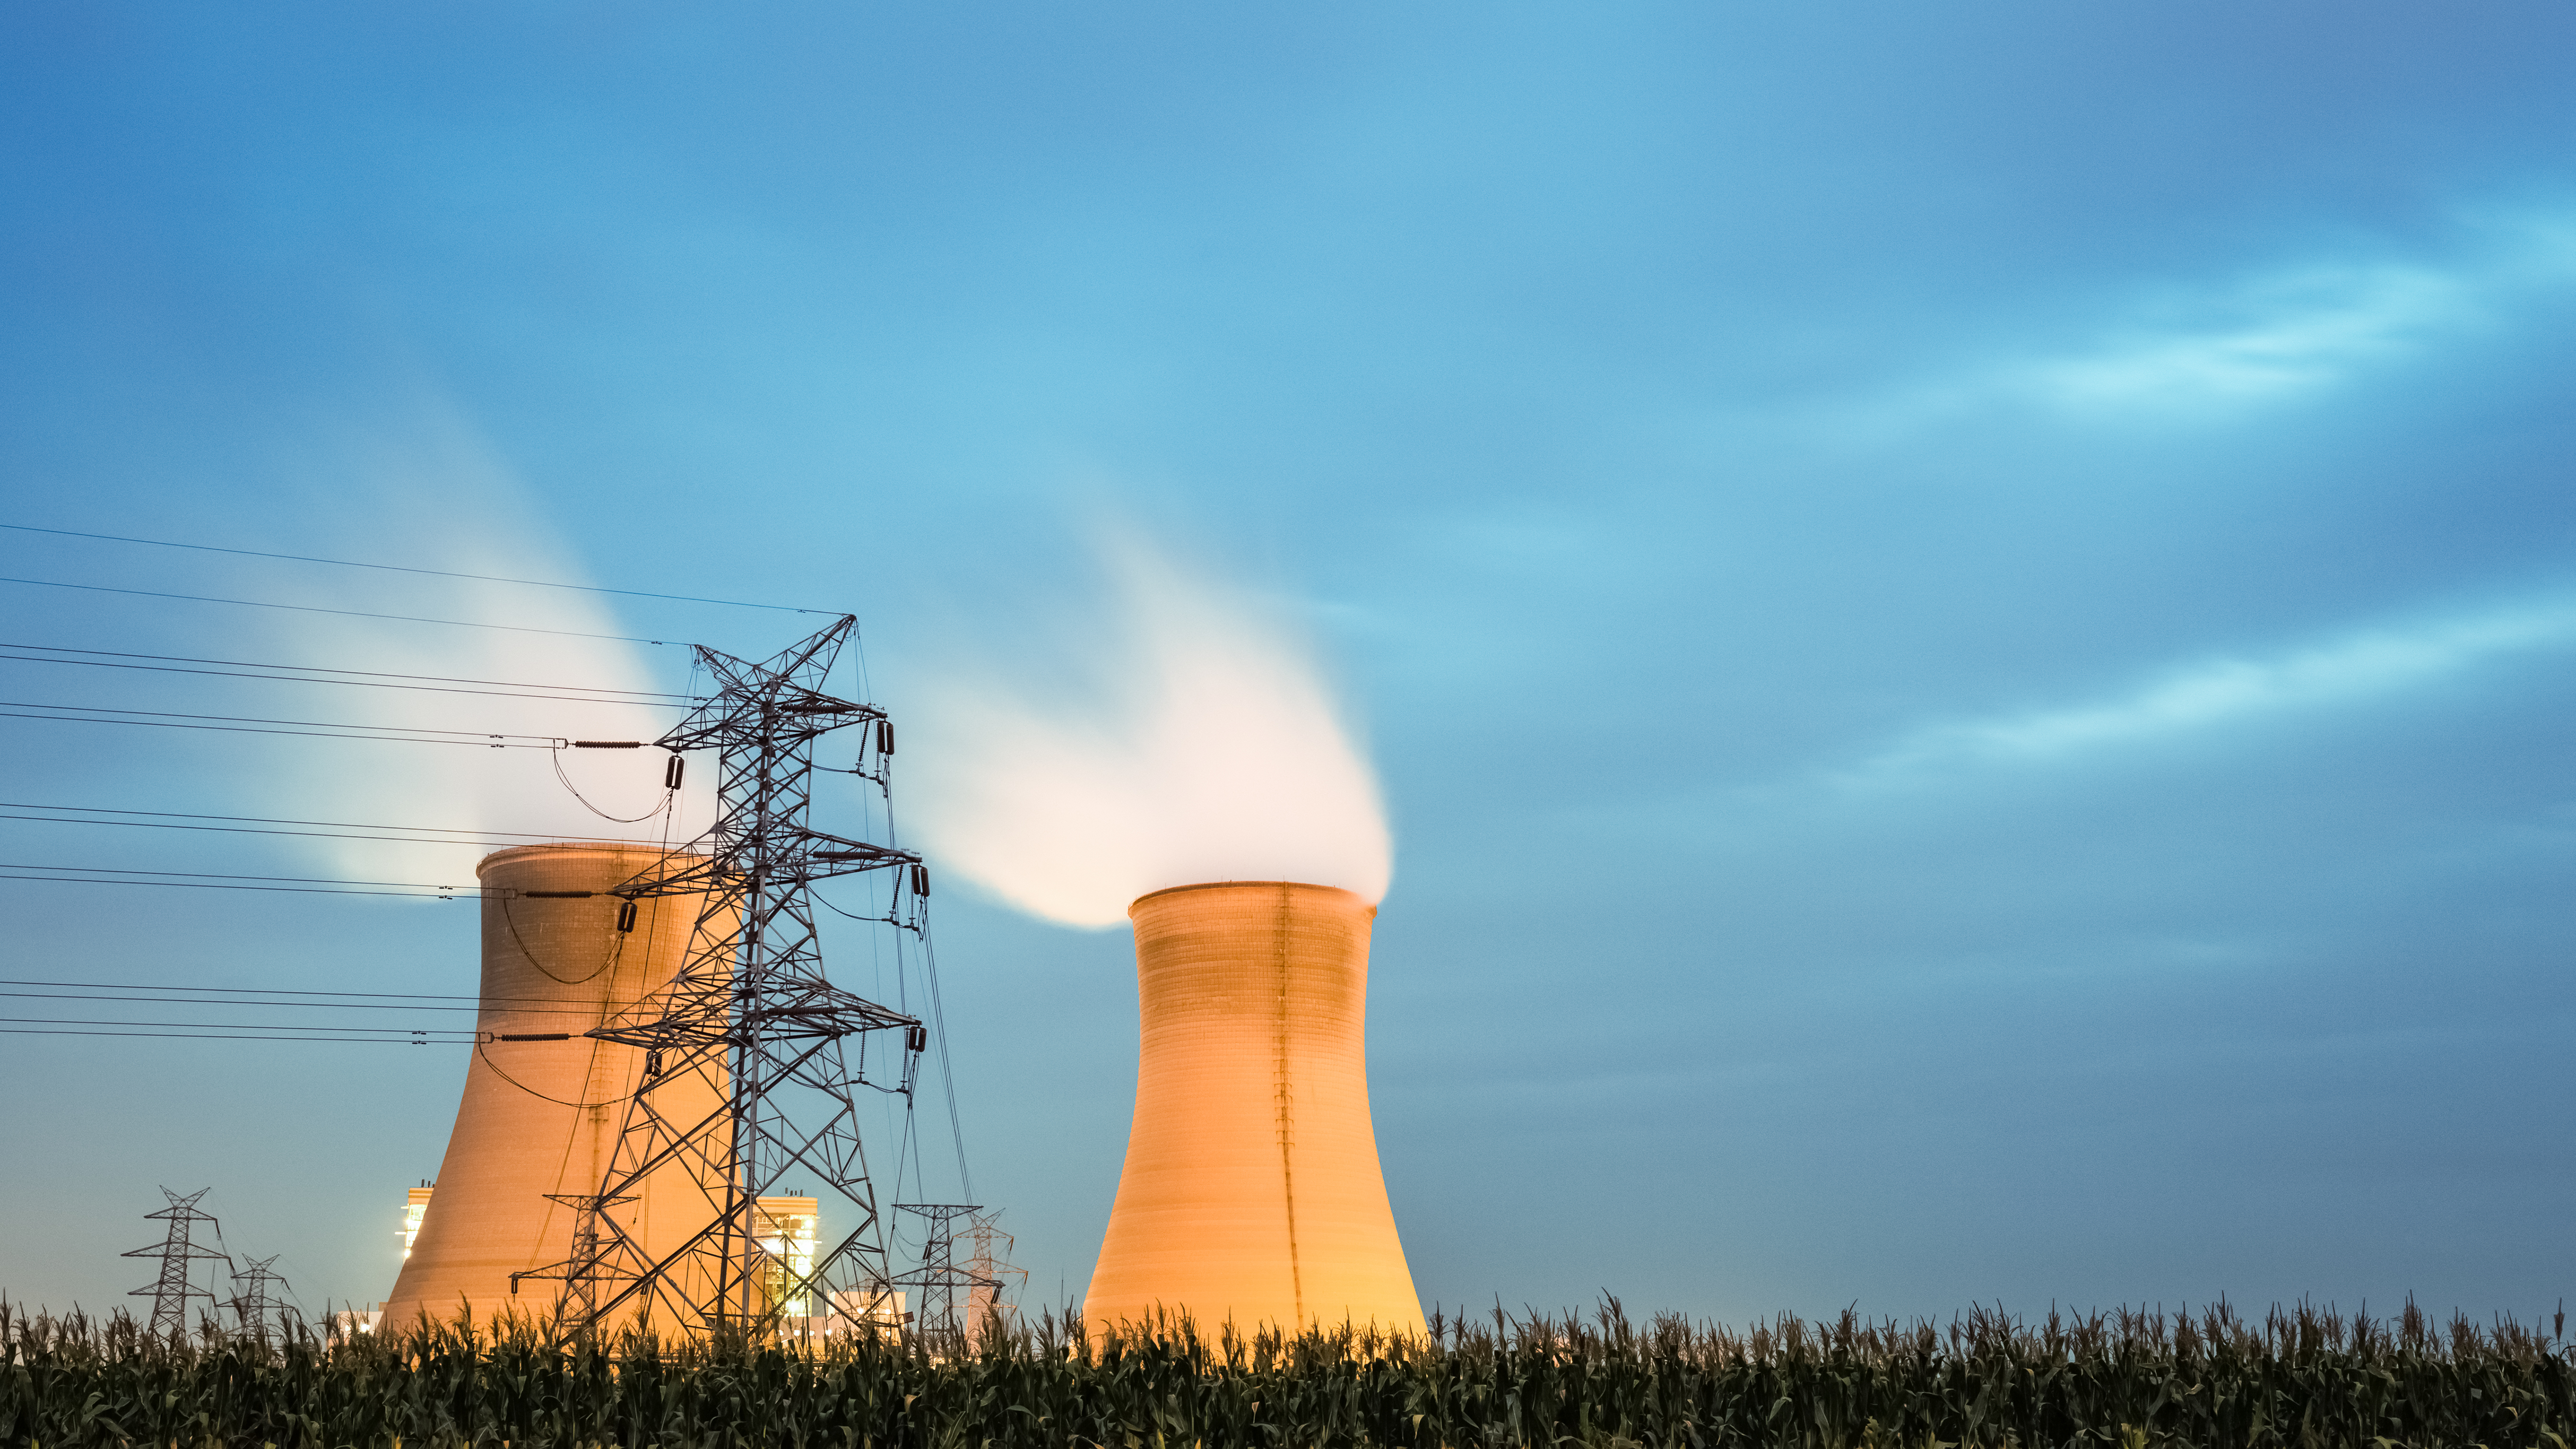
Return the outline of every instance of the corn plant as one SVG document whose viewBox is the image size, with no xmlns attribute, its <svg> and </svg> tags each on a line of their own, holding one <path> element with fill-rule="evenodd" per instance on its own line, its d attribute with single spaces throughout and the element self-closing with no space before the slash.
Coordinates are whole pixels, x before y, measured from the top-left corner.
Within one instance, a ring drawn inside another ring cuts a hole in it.
<svg viewBox="0 0 2576 1449">
<path fill-rule="evenodd" d="M 1981 1308 L 1944 1323 L 1780 1318 L 1739 1331 L 1666 1315 L 1636 1325 L 1609 1299 L 1592 1315 L 1434 1319 L 1425 1338 L 1354 1329 L 1286 1336 L 1169 1319 L 1096 1330 L 1067 1315 L 966 1336 L 838 1339 L 799 1349 L 741 1339 L 673 1341 L 642 1334 L 554 1345 L 540 1323 L 421 1322 L 404 1331 L 334 1336 L 299 1327 L 257 1338 L 215 1330 L 156 1339 L 128 1317 L 30 1316 L 0 1301 L 0 1444 L 38 1446 L 564 1446 L 844 1446 L 1075 1449 L 1589 1446 L 1983 1449 L 1987 1446 L 2572 1446 L 2576 1400 L 2561 1314 L 2544 1335 L 2505 1319 L 2483 1327 L 2457 1317 L 2438 1329 L 2413 1307 L 2386 1323 L 2299 1305 L 2250 1321 L 2223 1304 L 2192 1315 L 2128 1311 L 2026 1321 Z"/>
</svg>

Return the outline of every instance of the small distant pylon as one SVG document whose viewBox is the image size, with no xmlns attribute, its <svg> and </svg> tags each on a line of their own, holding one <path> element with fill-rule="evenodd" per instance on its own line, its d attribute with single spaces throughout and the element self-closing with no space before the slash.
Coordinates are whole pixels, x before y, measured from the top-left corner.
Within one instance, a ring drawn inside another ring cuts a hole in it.
<svg viewBox="0 0 2576 1449">
<path fill-rule="evenodd" d="M 895 1285 L 915 1289 L 914 1332 L 947 1338 L 960 1334 L 965 1328 L 957 1319 L 957 1288 L 975 1289 L 991 1282 L 955 1265 L 953 1248 L 960 1233 L 951 1226 L 960 1216 L 971 1220 L 981 1204 L 898 1204 L 897 1210 L 917 1214 L 926 1220 L 921 1269 L 893 1278 Z"/>
<path fill-rule="evenodd" d="M 200 1259 L 220 1259 L 230 1266 L 230 1255 L 191 1242 L 194 1224 L 216 1225 L 217 1218 L 197 1210 L 196 1205 L 211 1188 L 183 1196 L 163 1187 L 169 1205 L 165 1210 L 147 1215 L 147 1219 L 167 1221 L 164 1243 L 127 1252 L 120 1256 L 161 1259 L 161 1268 L 155 1284 L 131 1291 L 129 1296 L 150 1296 L 154 1302 L 149 1332 L 156 1338 L 185 1334 L 187 1301 L 192 1298 L 214 1299 L 214 1293 L 194 1287 L 192 1263 Z"/>
<path fill-rule="evenodd" d="M 967 1330 L 970 1343 L 979 1343 L 985 1334 L 1006 1325 L 1013 1306 L 1001 1299 L 1004 1279 L 1015 1279 L 1014 1288 L 1025 1289 L 1029 1271 L 1009 1263 L 1006 1252 L 1015 1246 L 1014 1236 L 997 1228 L 1000 1209 L 992 1212 L 970 1212 L 965 1235 L 973 1245 L 965 1270 L 978 1281 L 969 1289 Z M 996 1239 L 1003 1245 L 1004 1252 L 995 1252 Z"/>
<path fill-rule="evenodd" d="M 271 1268 L 279 1254 L 263 1259 L 244 1258 L 245 1265 L 231 1275 L 236 1290 L 232 1301 L 240 1329 L 264 1343 L 273 1320 L 282 1332 L 285 1327 L 285 1316 L 290 1310 L 288 1304 L 269 1289 L 272 1284 L 281 1289 L 288 1288 L 287 1280 Z"/>
</svg>

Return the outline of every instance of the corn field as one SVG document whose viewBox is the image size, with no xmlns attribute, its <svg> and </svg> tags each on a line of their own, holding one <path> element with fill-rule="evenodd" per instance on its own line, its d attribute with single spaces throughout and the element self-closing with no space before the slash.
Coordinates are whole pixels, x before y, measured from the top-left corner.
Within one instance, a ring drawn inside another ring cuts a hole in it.
<svg viewBox="0 0 2576 1449">
<path fill-rule="evenodd" d="M 987 1333 L 976 1344 L 854 1340 L 806 1351 L 742 1342 L 550 1346 L 529 1324 L 422 1326 L 413 1332 L 327 1339 L 301 1329 L 255 1337 L 204 1328 L 192 1339 L 152 1340 L 131 1318 L 31 1317 L 0 1302 L 0 1444 L 54 1446 L 1023 1446 L 1179 1449 L 1183 1446 L 1815 1446 L 2571 1446 L 2576 1424 L 2562 1314 L 2544 1335 L 2511 1323 L 2430 1325 L 2413 1307 L 2385 1324 L 2301 1307 L 2249 1322 L 2222 1306 L 2192 1317 L 2130 1312 L 2026 1322 L 1982 1310 L 1944 1325 L 1780 1320 L 1740 1333 L 1665 1316 L 1639 1327 L 1611 1299 L 1595 1315 L 1436 1322 L 1429 1342 L 1346 1332 L 1298 1337 L 1202 1335 L 1184 1323 L 1087 1338 L 1077 1318 Z"/>
</svg>

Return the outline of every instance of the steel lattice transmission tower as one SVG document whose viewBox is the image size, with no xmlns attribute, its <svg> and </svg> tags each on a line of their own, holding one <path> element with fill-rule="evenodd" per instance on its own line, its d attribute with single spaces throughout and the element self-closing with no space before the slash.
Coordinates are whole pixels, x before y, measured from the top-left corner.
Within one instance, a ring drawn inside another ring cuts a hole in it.
<svg viewBox="0 0 2576 1449">
<path fill-rule="evenodd" d="M 159 1258 L 161 1267 L 155 1284 L 131 1291 L 129 1296 L 148 1296 L 154 1299 L 149 1332 L 156 1338 L 186 1333 L 186 1302 L 192 1298 L 214 1299 L 214 1293 L 193 1286 L 193 1264 L 200 1259 L 220 1259 L 230 1266 L 230 1255 L 192 1242 L 194 1225 L 203 1223 L 213 1227 L 218 1219 L 197 1209 L 196 1204 L 211 1188 L 183 1196 L 163 1187 L 169 1205 L 165 1210 L 147 1215 L 147 1219 L 167 1221 L 164 1243 L 127 1252 L 122 1257 Z"/>
<path fill-rule="evenodd" d="M 288 1287 L 287 1280 L 271 1267 L 280 1255 L 272 1255 L 266 1259 L 244 1258 L 244 1265 L 231 1274 L 235 1289 L 232 1303 L 240 1328 L 264 1342 L 272 1319 L 278 1319 L 280 1328 L 289 1306 L 269 1289 L 272 1284 L 281 1289 Z"/>
<path fill-rule="evenodd" d="M 883 787 L 893 736 L 882 710 L 823 694 L 825 677 L 857 621 L 848 616 L 762 664 L 699 646 L 696 655 L 719 689 L 655 744 L 674 752 L 717 751 L 720 819 L 699 841 L 615 889 L 628 903 L 619 925 L 632 927 L 634 901 L 657 897 L 702 897 L 684 965 L 666 986 L 586 1036 L 642 1049 L 645 1066 L 599 1192 L 577 1199 L 572 1257 L 521 1277 L 561 1280 L 556 1332 L 574 1337 L 635 1315 L 658 1330 L 770 1332 L 786 1300 L 810 1298 L 845 1327 L 887 1318 L 889 1262 L 861 1135 L 856 1093 L 862 1088 L 910 1097 L 927 1032 L 920 1020 L 839 989 L 825 979 L 810 892 L 814 881 L 883 870 L 893 879 L 882 922 L 921 935 L 927 876 L 917 854 L 819 831 L 809 824 L 815 744 L 833 731 L 861 727 L 859 774 Z M 826 1204 L 845 1203 L 853 1226 L 802 1275 L 789 1274 L 760 1247 L 756 1204 L 792 1174 Z M 652 1254 L 613 1209 L 679 1172 L 703 1192 L 703 1225 L 677 1247 Z M 868 1036 L 898 1033 L 871 1076 Z M 711 1115 L 702 1109 L 710 1091 L 725 1104 Z"/>
<path fill-rule="evenodd" d="M 1029 1272 L 1009 1262 L 1006 1253 L 1016 1245 L 1014 1236 L 998 1228 L 999 1212 L 971 1212 L 964 1235 L 974 1245 L 965 1270 L 979 1281 L 969 1291 L 967 1328 L 971 1340 L 994 1326 L 991 1321 L 997 1314 L 1006 1318 L 1015 1311 L 1001 1299 L 1004 1278 L 1016 1278 L 1018 1287 L 1025 1288 Z M 998 1238 L 1004 1250 L 997 1254 L 994 1243 Z"/>
<path fill-rule="evenodd" d="M 972 1267 L 960 1268 L 954 1262 L 954 1244 L 960 1232 L 952 1225 L 961 1217 L 972 1220 L 981 1204 L 896 1204 L 898 1210 L 916 1214 L 925 1220 L 921 1268 L 892 1279 L 895 1284 L 916 1290 L 914 1321 L 917 1333 L 951 1337 L 965 1331 L 958 1319 L 957 1289 L 978 1290 L 997 1286 L 991 1278 L 978 1275 Z"/>
</svg>

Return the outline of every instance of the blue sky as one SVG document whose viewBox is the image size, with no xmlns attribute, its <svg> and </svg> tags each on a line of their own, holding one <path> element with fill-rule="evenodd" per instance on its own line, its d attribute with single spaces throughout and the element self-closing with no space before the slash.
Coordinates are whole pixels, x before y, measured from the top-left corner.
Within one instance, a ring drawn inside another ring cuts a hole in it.
<svg viewBox="0 0 2576 1449">
<path fill-rule="evenodd" d="M 1710 1316 L 2296 1298 L 2534 1313 L 2568 1291 L 2576 777 L 2565 748 L 2575 680 L 2576 13 L 2512 4 L 1308 6 L 20 5 L 0 25 L 0 521 L 437 567 L 501 562 L 633 589 L 853 609 L 868 630 L 868 685 L 898 716 L 947 665 L 1089 616 L 1102 522 L 1143 529 L 1301 621 L 1368 735 L 1396 831 L 1370 1023 L 1377 1120 L 1399 1221 L 1426 1299 L 1560 1307 L 1598 1294 Z M 382 1297 L 401 1189 L 434 1171 L 463 1060 L 428 1049 L 6 1039 L 0 1279 L 15 1298 L 105 1304 L 133 1285 L 158 1182 L 193 1190 L 308 1300 Z M 1133 1077 L 1133 987 L 1123 934 L 1067 931 L 951 891 L 937 919 L 976 1190 L 1007 1209 L 1038 1299 L 1079 1293 L 1114 1189 Z M 0 882 L 14 978 L 471 984 L 471 908 Z M 4 720 L 11 799 L 182 810 L 426 793 L 412 754 L 360 744 L 298 753 Z M 0 536 L 7 575 L 395 611 L 444 597 L 383 577 L 20 534 Z M 298 645 L 247 610 L 0 584 L 12 640 L 170 654 Z M 0 820 L 9 859 L 219 869 L 203 844 Z M 796 617 L 618 599 L 604 630 L 766 653 Z M 182 709 L 260 699 L 5 663 L 8 698 Z M 220 848 L 247 871 L 314 863 L 256 840 Z M 389 624 L 345 649 L 448 649 Z M 622 668 L 573 641 L 529 668 Z"/>
</svg>

